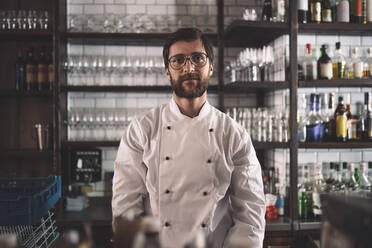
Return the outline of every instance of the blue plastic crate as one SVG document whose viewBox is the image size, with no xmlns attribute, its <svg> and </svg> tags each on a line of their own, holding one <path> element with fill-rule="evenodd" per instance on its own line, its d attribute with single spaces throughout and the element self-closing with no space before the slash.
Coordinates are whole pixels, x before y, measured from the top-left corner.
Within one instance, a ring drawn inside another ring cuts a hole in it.
<svg viewBox="0 0 372 248">
<path fill-rule="evenodd" d="M 40 220 L 57 202 L 61 195 L 61 176 L 51 175 L 46 178 L 32 178 L 0 179 L 0 226 L 21 225 L 32 225 L 37 224 Z"/>
</svg>

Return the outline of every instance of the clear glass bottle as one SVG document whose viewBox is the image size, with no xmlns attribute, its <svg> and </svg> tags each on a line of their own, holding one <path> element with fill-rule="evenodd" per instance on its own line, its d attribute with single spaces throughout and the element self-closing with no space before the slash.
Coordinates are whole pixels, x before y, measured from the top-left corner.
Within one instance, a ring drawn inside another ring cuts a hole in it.
<svg viewBox="0 0 372 248">
<path fill-rule="evenodd" d="M 306 55 L 304 58 L 303 67 L 305 80 L 317 80 L 318 76 L 317 65 L 317 58 L 313 55 L 311 44 L 307 43 L 309 44 L 306 44 Z"/>
<path fill-rule="evenodd" d="M 285 22 L 286 20 L 286 1 L 284 0 L 273 0 L 273 18 L 274 22 Z"/>
<path fill-rule="evenodd" d="M 321 121 L 318 117 L 316 113 L 316 94 L 312 93 L 310 97 L 310 103 L 309 108 L 310 110 L 306 120 L 306 141 L 308 142 L 319 141 L 320 139 L 321 125 Z"/>
<path fill-rule="evenodd" d="M 322 170 L 322 164 L 320 163 L 315 163 L 314 166 L 314 179 L 312 183 L 313 192 L 312 193 L 312 209 L 314 217 L 317 218 L 321 216 L 322 214 L 321 205 L 320 194 L 324 192 L 324 180 Z"/>
<path fill-rule="evenodd" d="M 349 179 L 347 185 L 346 185 L 348 190 L 352 191 L 356 190 L 359 186 L 355 177 L 355 172 L 354 174 L 355 168 L 355 164 L 353 163 L 349 163 L 348 165 L 348 169 Z"/>
<path fill-rule="evenodd" d="M 336 49 L 333 57 L 332 58 L 333 77 L 335 79 L 343 79 L 345 76 L 345 70 L 346 60 L 344 56 L 342 55 L 341 44 L 340 42 L 336 42 Z"/>
<path fill-rule="evenodd" d="M 366 77 L 368 78 L 372 78 L 372 47 L 368 48 L 367 47 L 367 52 L 365 60 L 365 65 L 364 63 L 366 74 L 367 74 Z M 372 5 L 371 8 L 372 10 Z"/>
<path fill-rule="evenodd" d="M 360 181 L 360 187 L 363 189 L 367 190 L 371 190 L 371 183 L 368 178 L 368 164 L 365 162 L 361 162 L 360 165 L 359 175 Z"/>
<path fill-rule="evenodd" d="M 298 141 L 301 142 L 305 142 L 306 140 L 306 117 L 307 103 L 306 96 L 307 95 L 303 94 L 299 98 L 300 102 L 297 116 L 298 128 Z"/>
<path fill-rule="evenodd" d="M 358 49 L 357 47 L 353 47 L 352 50 L 352 55 L 353 73 L 353 78 L 357 79 L 361 79 L 363 76 L 363 62 L 358 56 Z"/>
<path fill-rule="evenodd" d="M 315 99 L 315 108 L 316 116 L 320 123 L 319 130 L 319 141 L 323 140 L 324 134 L 324 123 L 325 123 L 322 115 L 320 109 L 321 102 L 321 98 L 320 94 L 316 94 Z"/>
</svg>

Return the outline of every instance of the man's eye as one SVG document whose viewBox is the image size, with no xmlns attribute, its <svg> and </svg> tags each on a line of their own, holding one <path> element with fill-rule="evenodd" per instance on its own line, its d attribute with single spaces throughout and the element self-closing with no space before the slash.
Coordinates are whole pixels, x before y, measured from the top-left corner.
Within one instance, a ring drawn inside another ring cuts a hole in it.
<svg viewBox="0 0 372 248">
<path fill-rule="evenodd" d="M 202 62 L 204 60 L 203 56 L 198 54 L 199 55 L 193 55 L 192 60 L 196 62 Z"/>
</svg>

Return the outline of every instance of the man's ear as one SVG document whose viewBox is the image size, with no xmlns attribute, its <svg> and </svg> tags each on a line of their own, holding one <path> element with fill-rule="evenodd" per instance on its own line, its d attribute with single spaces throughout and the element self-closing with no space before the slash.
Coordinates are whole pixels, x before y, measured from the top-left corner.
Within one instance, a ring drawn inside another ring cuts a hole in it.
<svg viewBox="0 0 372 248">
<path fill-rule="evenodd" d="M 210 69 L 210 76 L 214 75 L 213 74 L 214 68 L 214 63 L 211 63 L 210 66 L 209 71 Z"/>
<path fill-rule="evenodd" d="M 165 72 L 168 79 L 169 80 L 171 80 L 169 69 L 168 66 L 166 69 L 165 67 Z"/>
</svg>

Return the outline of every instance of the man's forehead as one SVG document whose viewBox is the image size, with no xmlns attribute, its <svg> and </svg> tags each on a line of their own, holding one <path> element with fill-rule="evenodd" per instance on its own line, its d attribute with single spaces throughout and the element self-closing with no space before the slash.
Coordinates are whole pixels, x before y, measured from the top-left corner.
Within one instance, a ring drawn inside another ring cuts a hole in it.
<svg viewBox="0 0 372 248">
<path fill-rule="evenodd" d="M 178 41 L 172 44 L 170 48 L 169 53 L 170 57 L 177 54 L 190 54 L 194 52 L 205 52 L 205 50 L 203 44 L 201 40 L 194 40 L 192 41 Z"/>
</svg>

